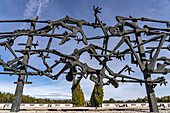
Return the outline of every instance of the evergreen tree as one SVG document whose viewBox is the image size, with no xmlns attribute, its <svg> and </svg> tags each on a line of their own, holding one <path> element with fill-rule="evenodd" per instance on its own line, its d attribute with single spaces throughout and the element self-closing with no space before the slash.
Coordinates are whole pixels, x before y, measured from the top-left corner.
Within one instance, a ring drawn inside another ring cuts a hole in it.
<svg viewBox="0 0 170 113">
<path fill-rule="evenodd" d="M 75 106 L 84 106 L 85 105 L 85 101 L 83 92 L 81 88 L 80 83 L 78 83 L 77 87 L 73 90 L 72 91 L 72 101 Z M 74 82 L 75 85 L 78 81 L 79 80 L 75 80 L 75 84 Z"/>
<path fill-rule="evenodd" d="M 95 106 L 99 107 L 101 104 L 102 106 L 103 98 L 103 87 L 100 88 L 96 83 L 94 86 L 94 88 L 91 95 L 90 102 L 89 104 L 92 106 L 93 106 L 97 107 Z"/>
</svg>

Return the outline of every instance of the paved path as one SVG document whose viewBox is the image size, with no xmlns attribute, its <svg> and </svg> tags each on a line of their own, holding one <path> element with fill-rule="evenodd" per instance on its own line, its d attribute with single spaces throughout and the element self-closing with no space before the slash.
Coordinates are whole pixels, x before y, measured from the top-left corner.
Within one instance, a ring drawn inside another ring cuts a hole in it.
<svg viewBox="0 0 170 113">
<path fill-rule="evenodd" d="M 140 111 L 142 112 L 134 111 L 21 111 L 16 113 L 150 113 L 148 112 L 144 111 L 146 112 L 142 111 L 144 112 Z M 15 113 L 17 112 L 4 111 L 0 111 L 0 113 Z M 160 111 L 160 113 L 170 113 L 170 110 L 165 110 L 167 111 Z"/>
<path fill-rule="evenodd" d="M 143 107 L 142 109 L 137 107 L 134 108 L 130 107 L 132 108 L 122 107 L 118 108 L 108 107 L 102 108 L 104 107 L 98 107 L 97 109 L 94 107 L 70 107 L 66 108 L 66 107 L 48 108 L 43 107 L 31 108 L 32 107 L 22 109 L 22 108 L 21 106 L 21 111 L 16 113 L 149 113 L 149 108 L 147 107 Z M 0 113 L 13 113 L 15 112 L 10 112 L 10 108 L 6 108 L 8 109 L 2 109 L 1 108 Z M 160 113 L 170 113 L 170 109 L 162 109 L 164 108 L 160 109 Z"/>
</svg>

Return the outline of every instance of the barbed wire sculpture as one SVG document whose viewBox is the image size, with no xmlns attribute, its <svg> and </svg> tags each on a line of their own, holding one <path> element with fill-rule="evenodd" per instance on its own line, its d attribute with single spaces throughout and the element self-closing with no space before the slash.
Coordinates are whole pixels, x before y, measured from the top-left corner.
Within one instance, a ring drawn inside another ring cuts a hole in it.
<svg viewBox="0 0 170 113">
<path fill-rule="evenodd" d="M 159 77 L 153 80 L 151 78 L 151 74 L 161 74 L 165 75 L 169 73 L 170 69 L 166 67 L 170 64 L 170 60 L 167 56 L 163 56 L 159 57 L 160 51 L 164 49 L 168 51 L 168 55 L 170 50 L 170 44 L 166 47 L 162 46 L 167 42 L 168 44 L 170 41 L 169 34 L 170 36 L 169 30 L 170 22 L 166 21 L 154 20 L 142 17 L 143 18 L 136 18 L 132 16 L 128 17 L 116 16 L 116 19 L 118 23 L 114 26 L 108 26 L 99 19 L 98 13 L 101 13 L 101 8 L 93 6 L 95 21 L 94 23 L 90 23 L 84 20 L 77 20 L 67 16 L 65 18 L 55 21 L 48 20 L 46 21 L 39 21 L 37 15 L 34 19 L 14 20 L 0 20 L 0 23 L 5 22 L 24 22 L 31 23 L 30 29 L 15 30 L 12 32 L 0 32 L 0 39 L 6 39 L 6 41 L 0 42 L 0 46 L 3 46 L 8 49 L 15 58 L 6 62 L 0 57 L 0 64 L 6 72 L 0 72 L 2 74 L 18 75 L 18 80 L 15 94 L 12 105 L 11 112 L 18 112 L 20 108 L 21 98 L 24 84 L 31 83 L 27 81 L 29 75 L 41 76 L 43 75 L 52 79 L 56 81 L 61 74 L 66 74 L 66 80 L 70 82 L 72 81 L 74 82 L 76 75 L 78 78 L 78 82 L 72 86 L 72 90 L 75 88 L 82 78 L 88 78 L 90 75 L 90 80 L 94 82 L 99 85 L 99 87 L 110 84 L 117 88 L 119 87 L 119 82 L 126 82 L 141 83 L 139 84 L 145 83 L 150 109 L 150 111 L 158 112 L 158 108 L 155 96 L 154 89 L 157 84 L 166 84 L 167 82 L 164 77 Z M 140 69 L 144 76 L 143 80 L 134 77 L 130 77 L 131 72 L 135 73 L 129 65 L 127 65 L 121 70 L 117 73 L 113 72 L 111 68 L 107 64 L 107 62 L 112 62 L 112 58 L 115 58 L 121 61 L 125 60 L 126 62 L 125 56 L 130 54 L 131 58 L 131 64 L 139 65 Z M 75 49 L 71 54 L 67 54 L 57 51 L 57 49 L 50 49 L 51 45 L 53 41 L 53 38 L 57 38 L 61 40 L 60 45 L 61 45 L 74 38 L 78 43 L 82 41 L 87 46 L 83 48 L 79 49 Z M 80 62 L 80 56 L 86 52 L 87 52 L 91 58 L 95 58 L 102 67 L 101 69 L 92 68 L 86 63 Z M 87 38 L 83 30 L 83 26 L 87 26 L 92 27 L 95 29 L 102 29 L 104 35 Z M 31 55 L 37 55 L 41 58 L 43 63 L 46 68 L 45 70 L 41 70 L 36 67 L 32 66 L 28 63 Z M 11 47 L 14 43 L 16 38 L 20 38 L 22 36 L 28 36 L 27 43 L 18 43 L 18 45 L 24 45 L 26 49 L 15 50 Z M 36 49 L 37 46 L 39 46 L 38 42 L 33 43 L 34 36 L 37 36 L 49 38 L 48 43 L 44 49 Z M 168 28 L 158 28 L 152 27 L 145 25 L 139 28 L 138 21 L 144 22 L 143 21 L 155 23 L 155 22 L 160 23 L 166 24 Z M 120 41 L 118 43 L 112 42 L 116 45 L 112 50 L 108 50 L 108 42 L 111 37 L 121 37 Z M 49 56 L 52 54 L 57 56 L 61 58 L 55 60 L 54 64 L 51 67 L 48 63 L 46 59 L 51 57 Z M 103 46 L 98 46 L 94 44 L 88 44 L 88 40 L 97 40 L 99 39 L 103 39 Z M 56 75 L 52 75 L 53 69 L 59 64 L 63 64 L 65 65 Z M 64 28 L 68 30 L 63 33 L 59 34 L 55 34 L 55 30 L 60 27 Z M 159 43 L 158 47 L 146 47 L 146 43 L 147 44 L 153 42 L 157 42 Z M 35 29 L 36 23 L 44 23 L 49 24 L 39 29 Z M 142 39 L 141 34 L 145 34 L 147 36 L 154 36 L 150 38 L 146 37 L 148 39 Z M 126 45 L 130 48 L 124 49 L 119 49 L 121 45 Z M 123 75 L 122 72 L 127 70 L 129 75 Z M 24 55 L 18 56 L 16 55 L 16 52 L 22 53 Z M 78 36 L 77 33 L 81 34 L 82 38 L 75 38 Z M 133 40 L 131 34 L 135 35 L 137 38 Z M 27 68 L 34 70 L 33 72 L 29 72 Z M 103 79 L 107 79 L 107 82 L 104 82 Z M 163 63 L 159 63 L 159 61 L 163 61 Z M 146 58 L 148 54 L 149 58 Z"/>
</svg>

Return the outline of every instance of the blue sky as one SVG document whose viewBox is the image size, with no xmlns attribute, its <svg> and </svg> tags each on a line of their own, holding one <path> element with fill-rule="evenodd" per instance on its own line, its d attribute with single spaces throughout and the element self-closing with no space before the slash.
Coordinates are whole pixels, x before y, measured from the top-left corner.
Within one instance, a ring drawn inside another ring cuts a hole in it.
<svg viewBox="0 0 170 113">
<path fill-rule="evenodd" d="M 50 20 L 54 21 L 62 18 L 67 15 L 75 19 L 84 19 L 89 22 L 94 22 L 94 13 L 92 7 L 93 5 L 97 6 L 102 7 L 102 12 L 99 16 L 101 20 L 109 26 L 115 26 L 116 22 L 115 16 L 123 16 L 127 17 L 130 15 L 137 17 L 144 17 L 153 19 L 166 20 L 170 20 L 170 14 L 169 16 L 170 6 L 170 1 L 168 0 L 130 0 L 66 0 L 0 0 L 0 20 L 25 19 L 32 18 L 37 15 L 39 16 L 39 20 Z M 72 83 L 66 81 L 64 75 L 61 75 L 58 81 L 54 81 L 44 76 L 38 77 L 30 76 L 28 79 L 34 83 L 30 85 L 26 84 L 24 88 L 24 95 L 28 95 L 36 97 L 46 98 L 63 99 L 71 99 L 71 87 Z M 104 99 L 115 98 L 113 99 L 120 100 L 135 99 L 139 97 L 142 98 L 147 95 L 146 94 L 144 85 L 128 83 L 120 83 L 120 87 L 116 89 L 112 86 L 104 86 Z M 56 38 L 52 44 L 52 48 L 54 48 L 64 53 L 71 54 L 75 48 L 81 48 L 85 46 L 82 42 L 79 44 L 73 39 L 61 46 L 59 46 L 59 42 L 62 41 Z M 0 84 L 0 91 L 14 93 L 16 85 L 13 84 L 13 82 L 17 81 L 17 76 L 1 75 Z M 29 24 L 21 23 L 15 23 L 11 24 L 7 23 L 0 23 L 0 31 L 12 31 L 15 29 L 29 29 Z M 83 79 L 81 82 L 81 86 L 85 95 L 85 99 L 89 100 L 93 87 L 94 83 L 87 79 Z M 169 88 L 170 88 L 169 84 L 166 86 L 157 86 L 155 90 L 157 96 L 162 97 L 170 94 Z M 122 69 L 129 61 L 129 60 L 122 62 L 115 60 L 108 65 L 116 72 Z M 102 68 L 95 60 L 89 61 L 89 54 L 83 54 L 80 58 L 82 62 L 86 62 L 89 66 L 97 68 Z M 102 31 L 94 29 L 87 27 L 89 28 L 85 28 L 87 37 L 99 35 L 103 35 Z M 36 56 L 31 56 L 30 64 L 35 66 L 41 69 L 44 69 L 40 60 Z M 0 53 L 3 60 L 6 61 L 13 58 L 8 50 L 4 52 L 4 47 L 0 47 Z M 43 38 L 35 37 L 34 42 L 38 40 L 40 45 L 38 48 L 42 48 L 48 43 L 48 39 L 44 37 Z M 132 74 L 132 77 L 143 78 L 143 76 L 139 69 L 135 65 L 131 65 L 135 71 L 135 74 Z M 118 42 L 119 38 L 114 39 L 110 39 L 109 45 L 109 49 L 113 49 L 114 43 L 115 40 Z M 101 45 L 102 40 L 89 41 L 89 43 L 93 43 L 99 45 Z M 24 42 L 28 37 L 21 37 L 16 40 L 18 42 Z M 63 65 L 56 67 L 54 73 L 56 73 L 61 69 Z M 52 57 L 52 59 L 47 61 L 52 64 L 57 57 Z M 19 48 L 16 42 L 13 47 L 15 49 L 19 49 Z M 37 27 L 43 26 L 46 24 L 38 24 Z M 168 73 L 165 77 L 169 82 Z M 157 78 L 159 75 L 153 75 L 153 78 Z M 164 55 L 170 55 L 168 52 Z M 0 71 L 3 71 L 1 66 Z M 7 54 L 1 54 L 5 52 Z M 58 31 L 63 32 L 64 30 Z M 16 54 L 19 56 L 20 54 Z M 129 59 L 129 57 L 126 58 Z"/>
</svg>

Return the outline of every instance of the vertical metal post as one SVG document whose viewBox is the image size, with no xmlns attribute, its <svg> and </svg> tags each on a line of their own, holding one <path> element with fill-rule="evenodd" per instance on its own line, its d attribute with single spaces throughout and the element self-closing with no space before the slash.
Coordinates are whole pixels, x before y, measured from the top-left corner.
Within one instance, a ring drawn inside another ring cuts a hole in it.
<svg viewBox="0 0 170 113">
<path fill-rule="evenodd" d="M 24 87 L 25 75 L 19 75 L 16 89 L 12 104 L 11 111 L 12 112 L 19 112 L 21 100 L 22 98 L 23 89 Z M 27 43 L 25 49 L 26 50 L 31 50 L 32 43 L 33 39 L 33 36 L 28 36 Z M 25 52 L 24 55 L 23 60 L 22 62 L 26 64 L 28 64 L 29 59 L 30 55 L 30 52 Z M 36 30 L 35 29 L 35 24 L 36 24 L 35 22 L 31 22 L 31 24 L 30 31 Z M 23 66 L 20 72 L 23 73 L 27 73 L 25 72 L 27 68 L 24 66 Z M 38 16 L 35 16 L 33 20 L 38 20 Z"/>
<path fill-rule="evenodd" d="M 151 83 L 145 83 L 146 90 L 149 104 L 150 110 L 150 112 L 159 112 L 156 99 L 154 89 Z M 140 58 L 143 64 L 146 66 L 146 62 L 147 64 L 146 59 L 145 51 L 143 45 L 142 45 L 138 48 L 139 52 Z M 140 44 L 142 43 L 142 39 L 140 34 L 138 33 L 137 32 L 136 37 L 137 43 Z M 151 75 L 147 73 L 144 73 L 144 79 L 147 80 L 151 80 Z"/>
<path fill-rule="evenodd" d="M 154 90 L 152 83 L 145 83 L 146 90 L 147 94 L 148 102 L 149 102 L 150 112 L 159 112 L 159 110 L 157 104 L 156 98 Z M 141 62 L 144 64 L 145 68 L 146 70 L 147 68 L 146 67 L 147 63 L 146 60 L 146 56 L 144 48 L 144 46 L 142 45 L 138 47 L 138 49 L 140 57 Z M 139 33 L 134 34 L 136 35 L 136 40 L 138 44 L 141 44 L 142 42 L 141 34 Z M 144 79 L 147 80 L 151 80 L 151 76 L 148 72 L 147 74 L 147 69 L 146 72 L 145 73 L 143 69 L 142 71 L 144 75 Z M 137 25 L 138 25 L 137 20 L 131 20 Z M 132 16 L 131 16 L 132 18 L 134 17 Z"/>
<path fill-rule="evenodd" d="M 72 87 L 72 95 L 75 88 L 73 88 L 73 87 L 75 84 L 76 79 L 75 81 L 76 77 L 76 75 L 73 75 L 73 80 Z"/>
</svg>

